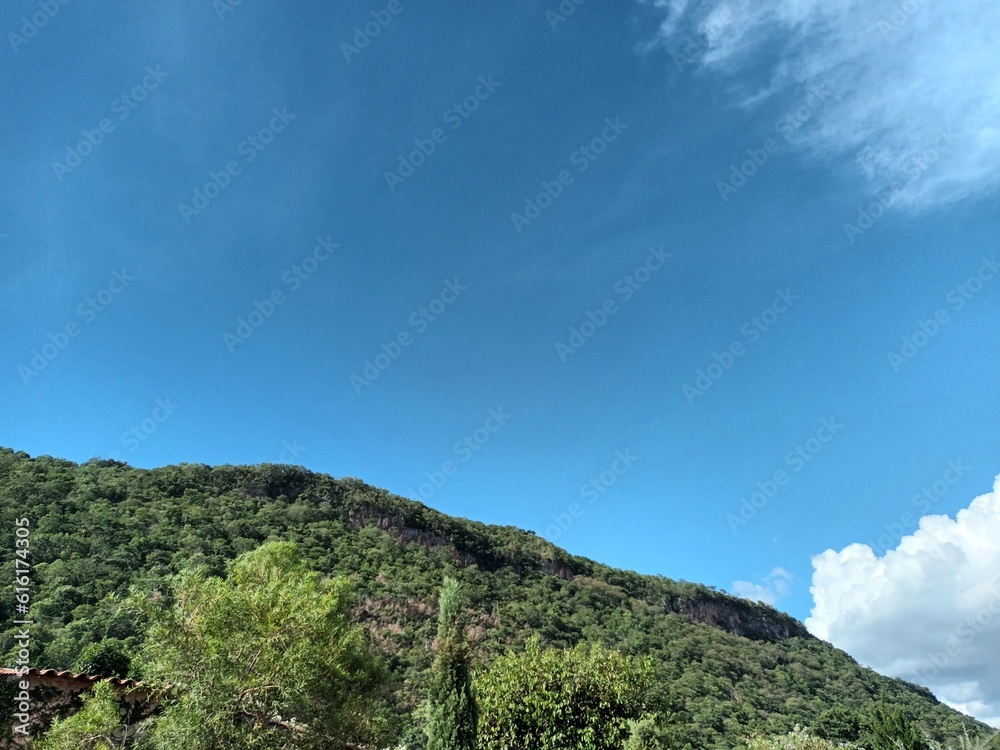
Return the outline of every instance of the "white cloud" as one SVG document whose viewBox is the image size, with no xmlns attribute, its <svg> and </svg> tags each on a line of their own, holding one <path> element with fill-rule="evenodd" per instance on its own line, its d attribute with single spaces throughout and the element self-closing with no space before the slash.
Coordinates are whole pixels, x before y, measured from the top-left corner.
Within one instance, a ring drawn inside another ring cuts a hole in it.
<svg viewBox="0 0 1000 750">
<path fill-rule="evenodd" d="M 815 604 L 806 624 L 809 630 L 880 672 L 930 687 L 942 701 L 1000 727 L 1000 513 L 1000 476 L 991 493 L 978 497 L 953 519 L 943 515 L 923 516 L 915 533 L 901 539 L 897 548 L 878 558 L 868 545 L 852 544 L 839 552 L 830 549 L 813 558 L 812 596 Z"/>
<path fill-rule="evenodd" d="M 736 596 L 765 603 L 773 606 L 780 599 L 787 595 L 790 589 L 790 581 L 794 578 L 789 572 L 779 567 L 771 571 L 764 579 L 762 585 L 750 581 L 738 580 L 733 582 L 733 592 Z"/>
<path fill-rule="evenodd" d="M 804 104 L 808 84 L 820 84 L 836 95 L 788 139 L 805 154 L 826 162 L 849 160 L 875 193 L 892 190 L 896 206 L 915 208 L 948 203 L 993 190 L 1000 184 L 1000 63 L 994 31 L 1000 26 L 1000 4 L 992 0 L 968 0 L 956 3 L 933 0 L 708 0 L 696 4 L 681 0 L 656 0 L 650 3 L 665 15 L 656 40 L 681 65 L 696 64 L 724 75 L 738 88 L 738 101 L 747 108 L 781 95 L 787 113 Z"/>
</svg>

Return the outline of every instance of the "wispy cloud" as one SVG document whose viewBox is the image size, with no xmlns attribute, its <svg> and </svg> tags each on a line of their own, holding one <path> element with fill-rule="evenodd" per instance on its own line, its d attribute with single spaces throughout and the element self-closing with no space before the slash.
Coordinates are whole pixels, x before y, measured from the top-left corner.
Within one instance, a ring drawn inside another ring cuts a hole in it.
<svg viewBox="0 0 1000 750">
<path fill-rule="evenodd" d="M 1000 727 L 1000 563 L 1000 476 L 991 493 L 979 497 L 953 519 L 943 515 L 924 516 L 914 534 L 902 537 L 897 547 L 879 558 L 867 544 L 853 544 L 840 551 L 828 550 L 813 558 L 812 593 L 815 605 L 806 623 L 811 632 L 843 649 L 876 670 L 930 687 L 944 702 Z"/>
<path fill-rule="evenodd" d="M 733 582 L 733 592 L 736 596 L 765 603 L 773 606 L 790 591 L 790 583 L 793 577 L 789 572 L 780 567 L 772 570 L 764 579 L 762 583 L 755 583 L 750 581 L 738 580 Z"/>
<path fill-rule="evenodd" d="M 682 49 L 704 69 L 721 75 L 736 91 L 739 105 L 750 109 L 767 100 L 780 101 L 790 112 L 797 108 L 805 82 L 822 83 L 836 92 L 836 98 L 790 138 L 804 155 L 829 163 L 847 160 L 868 183 L 871 192 L 892 190 L 895 206 L 915 209 L 949 203 L 991 191 L 1000 183 L 1000 62 L 993 31 L 1000 26 L 1000 5 L 988 0 L 948 3 L 937 0 L 777 0 L 767 3 L 744 0 L 646 0 L 665 15 L 656 40 L 667 52 Z M 942 148 L 942 134 L 947 134 L 946 147 Z"/>
</svg>

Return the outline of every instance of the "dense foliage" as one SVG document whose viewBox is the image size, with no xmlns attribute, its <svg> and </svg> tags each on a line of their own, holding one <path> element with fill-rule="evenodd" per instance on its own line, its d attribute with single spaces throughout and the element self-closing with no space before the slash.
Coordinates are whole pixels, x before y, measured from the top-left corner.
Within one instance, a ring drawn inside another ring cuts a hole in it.
<svg viewBox="0 0 1000 750">
<path fill-rule="evenodd" d="M 225 575 L 228 562 L 268 541 L 295 541 L 309 567 L 328 575 L 350 579 L 358 596 L 352 612 L 388 665 L 393 695 L 392 730 L 413 748 L 423 748 L 424 734 L 412 718 L 427 692 L 436 624 L 438 590 L 445 575 L 460 581 L 473 613 L 469 633 L 480 671 L 507 649 L 519 649 L 533 633 L 548 647 L 571 648 L 580 643 L 600 643 L 631 656 L 651 656 L 661 720 L 690 748 L 733 748 L 751 733 L 767 736 L 787 733 L 797 725 L 812 727 L 834 706 L 856 713 L 882 699 L 903 709 L 937 740 L 981 732 L 983 727 L 938 703 L 926 689 L 872 673 L 829 645 L 809 636 L 799 622 L 766 606 L 736 599 L 707 587 L 613 569 L 568 554 L 531 533 L 452 518 L 354 479 L 335 479 L 292 466 L 216 467 L 188 464 L 141 471 L 115 461 L 70 462 L 0 449 L 0 530 L 0 581 L 0 601 L 11 601 L 15 518 L 30 519 L 32 572 L 33 665 L 69 669 L 89 646 L 113 637 L 124 654 L 141 650 L 145 626 L 118 606 L 134 584 L 148 590 L 168 591 L 171 577 L 189 565 L 202 566 L 206 574 Z M 0 664 L 11 665 L 15 648 L 8 610 L 0 622 Z"/>
<path fill-rule="evenodd" d="M 578 645 L 572 649 L 542 648 L 537 639 L 531 639 L 522 653 L 514 652 L 499 657 L 477 683 L 481 709 L 480 737 L 484 750 L 505 750 L 522 747 L 538 750 L 619 750 L 631 734 L 631 721 L 639 719 L 653 701 L 652 669 L 648 659 L 629 658 L 595 643 Z"/>
<path fill-rule="evenodd" d="M 166 710 L 152 720 L 151 736 L 145 746 L 159 750 L 281 750 L 318 750 L 370 739 L 369 719 L 382 674 L 368 655 L 362 632 L 352 624 L 348 608 L 349 585 L 342 579 L 326 579 L 309 570 L 289 542 L 272 542 L 236 558 L 225 578 L 210 576 L 200 569 L 186 571 L 175 579 L 166 595 L 158 591 L 134 594 L 130 602 L 150 620 L 140 662 L 144 679 L 154 687 L 170 687 L 163 700 Z"/>
<path fill-rule="evenodd" d="M 648 715 L 636 720 L 630 720 L 628 724 L 629 733 L 622 750 L 666 750 L 681 743 L 674 743 L 668 732 L 663 729 L 655 715 Z"/>
<path fill-rule="evenodd" d="M 72 671 L 104 676 L 121 678 L 138 677 L 138 670 L 133 665 L 133 655 L 123 642 L 115 638 L 110 638 L 85 646 L 72 666 Z"/>
<path fill-rule="evenodd" d="M 870 727 L 866 733 L 867 745 L 873 750 L 930 750 L 929 744 L 917 726 L 912 722 L 908 720 L 899 708 L 892 709 L 880 704 L 873 709 L 871 714 Z"/>
</svg>

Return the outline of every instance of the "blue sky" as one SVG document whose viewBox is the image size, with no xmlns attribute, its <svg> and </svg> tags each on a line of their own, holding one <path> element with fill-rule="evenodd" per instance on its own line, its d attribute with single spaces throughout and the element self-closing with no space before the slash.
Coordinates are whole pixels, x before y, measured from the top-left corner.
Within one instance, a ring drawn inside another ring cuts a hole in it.
<svg viewBox="0 0 1000 750">
<path fill-rule="evenodd" d="M 289 461 L 338 476 L 355 476 L 451 514 L 534 530 L 569 550 L 616 566 L 692 580 L 774 602 L 870 664 L 917 680 L 918 660 L 993 595 L 981 590 L 906 661 L 878 663 L 881 644 L 858 640 L 843 623 L 879 609 L 872 579 L 838 581 L 822 553 L 870 543 L 878 566 L 913 539 L 922 515 L 955 514 L 991 491 L 1000 465 L 996 184 L 1000 98 L 995 57 L 981 28 L 998 10 L 981 2 L 948 14 L 927 4 L 777 2 L 763 9 L 738 1 L 599 4 L 590 2 L 448 5 L 347 0 L 333 7 L 182 0 L 165 6 L 14 1 L 0 11 L 3 199 L 0 203 L 1 444 L 79 461 L 114 454 L 136 466 Z M 1000 663 L 983 675 L 973 643 L 929 680 L 954 703 L 987 718 L 1000 717 Z M 952 583 L 998 568 L 995 536 L 989 554 L 951 568 Z M 864 601 L 837 609 L 854 583 Z"/>
</svg>

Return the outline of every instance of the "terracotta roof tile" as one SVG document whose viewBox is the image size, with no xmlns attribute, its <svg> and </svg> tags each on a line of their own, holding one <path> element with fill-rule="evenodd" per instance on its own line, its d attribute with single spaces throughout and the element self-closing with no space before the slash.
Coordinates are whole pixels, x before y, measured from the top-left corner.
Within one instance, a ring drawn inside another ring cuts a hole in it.
<svg viewBox="0 0 1000 750">
<path fill-rule="evenodd" d="M 115 686 L 126 688 L 143 687 L 139 681 L 120 678 L 106 678 L 102 676 L 83 673 L 75 673 L 69 670 L 61 671 L 53 669 L 40 669 L 31 667 L 27 673 L 27 677 L 53 677 L 68 680 L 91 683 L 102 681 L 106 681 Z M 0 667 L 0 676 L 16 676 L 19 671 L 15 669 Z"/>
</svg>

